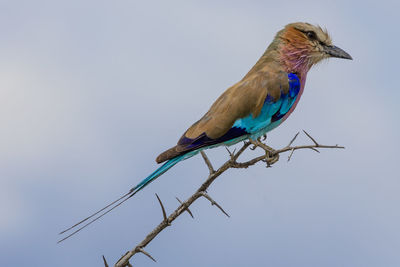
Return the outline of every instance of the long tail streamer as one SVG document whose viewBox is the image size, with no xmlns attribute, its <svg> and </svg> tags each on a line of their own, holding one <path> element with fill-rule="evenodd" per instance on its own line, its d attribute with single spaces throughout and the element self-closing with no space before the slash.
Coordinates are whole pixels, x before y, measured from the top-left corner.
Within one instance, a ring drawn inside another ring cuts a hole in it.
<svg viewBox="0 0 400 267">
<path fill-rule="evenodd" d="M 65 237 L 58 241 L 57 244 L 69 238 L 99 219 L 111 211 L 119 206 L 132 197 L 150 183 L 163 174 L 176 164 L 182 160 L 186 159 L 192 156 L 197 153 L 190 153 L 189 155 L 187 154 L 179 156 L 168 161 L 130 190 L 125 194 L 120 197 L 101 209 L 70 227 L 66 229 L 59 233 L 61 235 L 74 230 L 73 232 L 69 234 Z M 76 228 L 81 225 L 82 227 Z M 86 222 L 83 226 L 82 224 Z"/>
</svg>

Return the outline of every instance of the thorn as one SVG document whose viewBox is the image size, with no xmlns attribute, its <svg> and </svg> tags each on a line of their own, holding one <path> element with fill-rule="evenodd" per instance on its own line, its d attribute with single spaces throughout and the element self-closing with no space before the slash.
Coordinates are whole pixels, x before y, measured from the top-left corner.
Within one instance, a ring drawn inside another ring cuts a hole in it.
<svg viewBox="0 0 400 267">
<path fill-rule="evenodd" d="M 155 262 L 157 262 L 149 253 L 143 250 L 143 248 L 138 248 L 137 251 L 140 252 L 148 257 Z"/>
<path fill-rule="evenodd" d="M 168 220 L 165 210 L 164 206 L 163 205 L 161 200 L 157 194 L 157 193 L 155 194 L 158 200 L 162 210 L 164 221 L 167 222 L 168 225 L 171 225 L 169 221 Z"/>
<path fill-rule="evenodd" d="M 192 213 L 188 207 L 186 207 L 187 206 L 183 204 L 183 203 L 177 196 L 176 198 L 180 204 L 184 205 L 185 206 L 185 210 L 189 213 L 189 214 L 194 220 L 194 217 Z"/>
<path fill-rule="evenodd" d="M 310 149 L 318 153 L 320 153 L 320 151 L 315 148 L 311 147 L 310 148 Z"/>
<path fill-rule="evenodd" d="M 105 267 L 109 267 L 109 266 L 104 256 L 105 255 L 102 256 Z"/>
<path fill-rule="evenodd" d="M 298 137 L 299 133 L 298 131 L 297 133 L 292 139 L 287 146 L 288 147 L 290 147 L 296 139 Z"/>
<path fill-rule="evenodd" d="M 230 157 L 234 156 L 233 155 L 232 152 L 228 149 L 229 148 L 225 146 L 225 148 L 227 151 Z"/>
<path fill-rule="evenodd" d="M 236 147 L 233 151 L 233 152 L 230 151 L 226 145 L 225 148 L 228 152 L 231 159 L 233 159 L 235 155 L 236 149 Z"/>
<path fill-rule="evenodd" d="M 312 138 L 310 134 L 308 134 L 304 129 L 303 131 L 314 143 L 318 148 L 319 145 L 313 137 Z"/>
<path fill-rule="evenodd" d="M 207 199 L 211 202 L 211 205 L 215 205 L 216 206 L 228 217 L 230 217 L 229 214 L 226 213 L 222 207 L 207 194 L 205 192 L 201 191 L 200 193 L 199 191 L 199 194 Z"/>
<path fill-rule="evenodd" d="M 295 149 L 293 149 L 295 148 L 291 149 L 291 152 L 289 156 L 288 157 L 287 163 L 288 162 L 289 162 L 293 154 Z M 290 145 L 291 144 L 287 145 L 290 146 Z M 297 135 L 296 134 L 296 136 L 297 136 Z"/>
</svg>

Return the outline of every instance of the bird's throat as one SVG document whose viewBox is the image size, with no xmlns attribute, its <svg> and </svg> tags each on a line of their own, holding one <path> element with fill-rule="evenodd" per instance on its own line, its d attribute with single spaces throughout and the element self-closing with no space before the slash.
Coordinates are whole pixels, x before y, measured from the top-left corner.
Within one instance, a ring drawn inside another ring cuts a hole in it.
<svg viewBox="0 0 400 267">
<path fill-rule="evenodd" d="M 286 72 L 291 73 L 296 73 L 300 75 L 301 76 L 305 76 L 312 66 L 312 62 L 310 59 L 307 49 L 300 49 L 289 46 L 282 46 L 279 52 L 280 58 L 280 60 L 286 71 Z"/>
</svg>

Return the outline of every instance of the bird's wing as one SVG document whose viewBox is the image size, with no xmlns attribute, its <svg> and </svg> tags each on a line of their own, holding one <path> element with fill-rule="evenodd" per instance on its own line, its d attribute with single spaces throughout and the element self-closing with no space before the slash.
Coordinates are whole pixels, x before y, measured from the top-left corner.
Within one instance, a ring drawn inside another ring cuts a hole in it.
<svg viewBox="0 0 400 267">
<path fill-rule="evenodd" d="M 261 70 L 251 76 L 247 77 L 228 89 L 216 100 L 207 113 L 187 130 L 179 140 L 177 145 L 159 155 L 156 160 L 159 163 L 194 150 L 219 144 L 250 135 L 271 123 L 280 120 L 289 110 L 293 104 L 299 90 L 293 90 L 292 86 L 289 84 L 290 78 L 286 72 L 282 71 Z"/>
</svg>

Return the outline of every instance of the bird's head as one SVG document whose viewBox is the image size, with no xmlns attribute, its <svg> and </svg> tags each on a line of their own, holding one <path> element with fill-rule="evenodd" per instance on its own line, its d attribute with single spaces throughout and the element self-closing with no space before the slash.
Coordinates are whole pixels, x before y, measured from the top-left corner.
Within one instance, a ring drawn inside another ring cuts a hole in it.
<svg viewBox="0 0 400 267">
<path fill-rule="evenodd" d="M 312 25 L 307 23 L 298 22 L 289 24 L 275 36 L 278 46 L 278 52 L 280 60 L 286 67 L 288 72 L 294 72 L 305 73 L 314 65 L 324 59 L 333 57 L 347 59 L 352 59 L 352 57 L 346 52 L 338 47 L 333 45 L 331 39 L 326 30 L 323 30 L 321 27 Z"/>
</svg>

